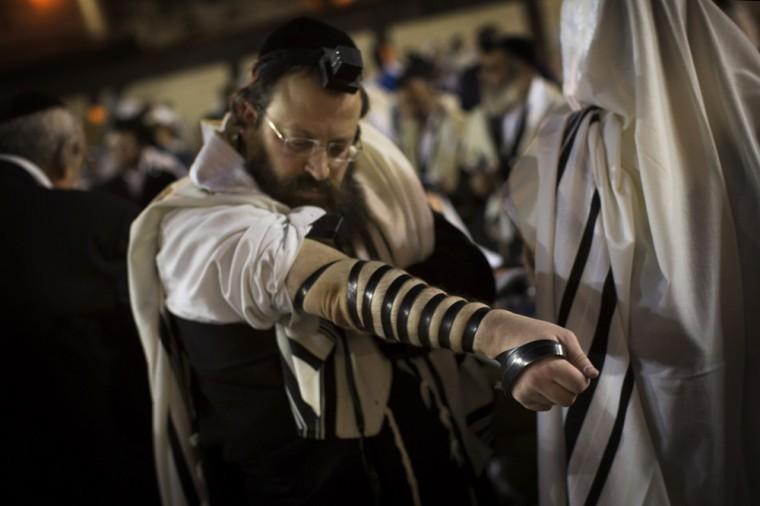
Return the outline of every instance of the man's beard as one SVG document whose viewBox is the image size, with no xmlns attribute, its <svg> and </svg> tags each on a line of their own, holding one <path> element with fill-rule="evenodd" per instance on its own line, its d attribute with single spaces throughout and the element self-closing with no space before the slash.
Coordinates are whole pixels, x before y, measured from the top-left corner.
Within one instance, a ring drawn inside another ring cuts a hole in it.
<svg viewBox="0 0 760 506">
<path fill-rule="evenodd" d="M 520 95 L 514 81 L 507 85 L 494 90 L 484 89 L 481 90 L 481 107 L 487 115 L 498 115 L 503 113 L 520 101 Z"/>
<path fill-rule="evenodd" d="M 266 153 L 262 149 L 246 162 L 246 169 L 254 178 L 261 190 L 276 200 L 292 208 L 304 206 L 314 206 L 324 209 L 327 213 L 340 216 L 342 221 L 336 242 L 346 245 L 351 244 L 366 226 L 369 214 L 365 204 L 364 193 L 362 188 L 355 176 L 355 163 L 351 162 L 340 185 L 336 185 L 330 180 L 318 181 L 305 171 L 287 180 L 281 180 L 276 176 Z"/>
</svg>

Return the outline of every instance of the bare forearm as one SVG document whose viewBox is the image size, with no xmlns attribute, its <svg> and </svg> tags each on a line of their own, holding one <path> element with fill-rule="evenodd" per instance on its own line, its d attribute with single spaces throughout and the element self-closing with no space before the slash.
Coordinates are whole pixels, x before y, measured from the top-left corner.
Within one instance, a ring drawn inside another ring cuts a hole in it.
<svg viewBox="0 0 760 506">
<path fill-rule="evenodd" d="M 519 378 L 511 390 L 517 400 L 530 409 L 547 409 L 554 404 L 568 405 L 587 387 L 587 378 L 594 378 L 598 373 L 586 356 L 573 333 L 553 324 L 522 316 L 450 295 L 400 270 L 379 262 L 366 262 L 350 258 L 333 249 L 307 239 L 288 276 L 288 288 L 296 310 L 324 318 L 340 326 L 374 334 L 385 339 L 431 348 L 446 348 L 459 352 L 474 352 L 492 358 L 506 351 L 541 339 L 557 342 L 567 348 L 566 361 L 544 360 L 528 367 L 528 371 Z"/>
<path fill-rule="evenodd" d="M 445 348 L 460 352 L 475 352 L 491 358 L 506 350 L 532 338 L 538 324 L 553 329 L 557 327 L 503 310 L 489 308 L 484 304 L 449 295 L 442 290 L 431 286 L 400 269 L 393 268 L 380 262 L 366 262 L 350 258 L 328 247 L 313 241 L 307 241 L 288 279 L 290 292 L 298 310 L 324 318 L 340 326 L 370 333 L 386 339 L 431 348 Z"/>
<path fill-rule="evenodd" d="M 400 270 L 379 262 L 365 262 L 334 254 L 324 245 L 307 244 L 310 269 L 296 265 L 289 278 L 289 284 L 297 309 L 329 320 L 341 326 L 371 333 L 392 341 L 404 342 L 419 346 L 469 352 L 478 351 L 474 347 L 476 334 L 483 318 L 492 311 L 488 306 L 449 295 Z"/>
</svg>

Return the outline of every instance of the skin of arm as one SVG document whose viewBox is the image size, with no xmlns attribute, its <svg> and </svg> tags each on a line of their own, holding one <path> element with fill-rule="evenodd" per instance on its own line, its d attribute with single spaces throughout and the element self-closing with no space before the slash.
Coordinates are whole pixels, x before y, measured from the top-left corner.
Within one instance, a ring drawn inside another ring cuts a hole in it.
<svg viewBox="0 0 760 506">
<path fill-rule="evenodd" d="M 477 353 L 491 359 L 505 351 L 539 339 L 547 339 L 560 342 L 566 348 L 567 360 L 556 357 L 542 359 L 527 367 L 513 386 L 512 396 L 530 410 L 546 410 L 557 404 L 568 407 L 598 373 L 582 350 L 574 333 L 556 325 L 455 297 L 380 262 L 364 262 L 351 258 L 328 246 L 313 240 L 306 239 L 287 277 L 287 290 L 297 310 L 328 320 L 344 328 L 368 332 L 388 340 L 404 340 L 419 346 Z M 456 314 L 447 324 L 446 316 Z M 355 297 L 352 305 L 350 293 Z M 429 317 L 423 321 L 424 312 Z"/>
</svg>

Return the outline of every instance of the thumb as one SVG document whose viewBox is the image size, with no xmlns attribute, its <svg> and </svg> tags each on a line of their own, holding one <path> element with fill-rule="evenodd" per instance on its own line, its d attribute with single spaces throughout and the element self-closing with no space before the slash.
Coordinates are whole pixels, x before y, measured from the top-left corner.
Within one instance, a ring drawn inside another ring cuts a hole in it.
<svg viewBox="0 0 760 506">
<path fill-rule="evenodd" d="M 588 357 L 581 347 L 574 333 L 568 331 L 565 333 L 559 333 L 557 337 L 560 343 L 564 346 L 567 353 L 567 360 L 583 373 L 587 379 L 592 379 L 598 377 L 599 372 Z"/>
</svg>

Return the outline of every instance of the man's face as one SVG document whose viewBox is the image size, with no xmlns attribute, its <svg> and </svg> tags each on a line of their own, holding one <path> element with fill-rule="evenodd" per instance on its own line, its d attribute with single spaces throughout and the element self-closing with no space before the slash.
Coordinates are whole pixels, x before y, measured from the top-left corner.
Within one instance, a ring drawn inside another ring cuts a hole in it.
<svg viewBox="0 0 760 506">
<path fill-rule="evenodd" d="M 86 138 L 84 132 L 80 123 L 68 113 L 72 124 L 69 136 L 61 147 L 59 154 L 59 160 L 60 170 L 56 177 L 50 177 L 54 187 L 64 189 L 76 188 L 79 183 L 81 171 L 85 162 L 86 150 Z"/>
<path fill-rule="evenodd" d="M 480 72 L 479 77 L 484 91 L 488 93 L 496 93 L 511 83 L 517 75 L 517 67 L 516 63 L 510 56 L 499 50 L 488 51 L 480 55 Z"/>
<path fill-rule="evenodd" d="M 258 127 L 253 127 L 248 130 L 245 141 L 248 147 L 248 165 L 254 177 L 263 189 L 275 198 L 292 207 L 303 205 L 315 205 L 334 212 L 339 200 L 346 196 L 341 194 L 347 186 L 344 182 L 350 163 L 331 160 L 325 148 L 329 144 L 352 143 L 357 132 L 361 109 L 361 99 L 360 94 L 332 93 L 322 88 L 311 75 L 304 73 L 286 75 L 275 85 L 271 102 L 263 118 L 258 118 Z M 275 129 L 287 138 L 312 139 L 320 142 L 320 148 L 309 154 L 301 155 L 295 154 L 285 146 Z"/>
<path fill-rule="evenodd" d="M 410 78 L 399 90 L 398 96 L 400 109 L 403 114 L 413 117 L 423 122 L 431 112 L 434 106 L 434 97 L 429 85 L 422 78 Z"/>
<path fill-rule="evenodd" d="M 136 135 L 128 131 L 121 131 L 117 130 L 109 133 L 106 140 L 107 145 L 114 164 L 120 172 L 122 171 L 136 168 L 140 157 L 140 145 Z"/>
</svg>

